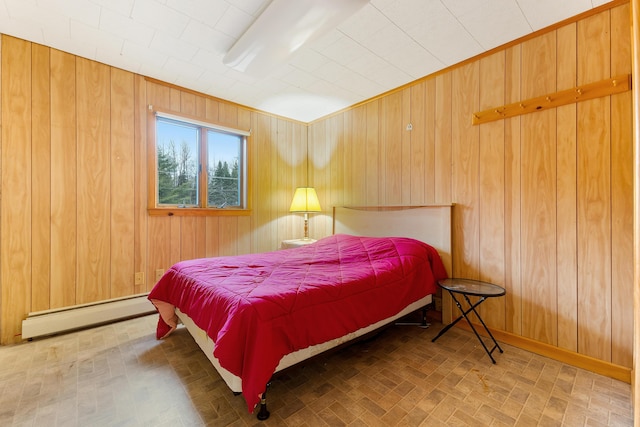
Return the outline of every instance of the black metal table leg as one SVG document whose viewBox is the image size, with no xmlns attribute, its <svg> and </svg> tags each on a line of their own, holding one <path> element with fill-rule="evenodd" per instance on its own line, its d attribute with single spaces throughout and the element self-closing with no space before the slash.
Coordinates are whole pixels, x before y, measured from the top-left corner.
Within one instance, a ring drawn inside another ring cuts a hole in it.
<svg viewBox="0 0 640 427">
<path fill-rule="evenodd" d="M 468 294 L 459 290 L 453 291 L 444 286 L 443 287 L 451 296 L 456 305 L 462 314 L 452 322 L 444 327 L 431 341 L 434 342 L 445 333 L 459 321 L 463 318 L 465 319 L 480 342 L 493 363 L 495 364 L 496 362 L 492 354 L 497 348 L 502 354 L 504 352 L 475 308 L 477 307 L 486 300 L 487 296 L 476 294 L 474 295 L 479 296 L 478 301 L 474 303 L 470 300 Z M 494 344 L 492 348 L 489 349 L 469 318 L 468 315 L 473 312 Z M 469 308 L 465 310 L 454 294 L 456 292 L 462 294 L 469 307 Z"/>
<path fill-rule="evenodd" d="M 462 309 L 460 304 L 455 298 L 452 294 L 457 306 L 461 309 L 464 317 L 474 333 L 493 363 L 495 364 L 496 362 L 492 355 L 493 351 L 497 348 L 499 348 L 501 353 L 503 352 L 502 350 L 482 319 L 478 313 L 475 308 L 485 301 L 486 297 L 482 297 L 473 305 L 467 295 L 463 295 L 465 299 L 470 306 L 470 308 L 466 311 Z M 494 344 L 494 346 L 490 351 L 472 323 L 467 316 L 472 311 L 480 321 L 484 328 L 491 338 Z"/>
</svg>

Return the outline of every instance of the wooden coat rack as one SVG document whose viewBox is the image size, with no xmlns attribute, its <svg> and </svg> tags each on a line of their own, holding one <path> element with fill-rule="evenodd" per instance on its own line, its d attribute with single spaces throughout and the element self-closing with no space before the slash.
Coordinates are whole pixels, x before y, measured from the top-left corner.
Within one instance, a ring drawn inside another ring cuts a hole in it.
<svg viewBox="0 0 640 427">
<path fill-rule="evenodd" d="M 478 112 L 473 114 L 472 121 L 473 125 L 480 124 L 557 107 L 573 103 L 584 101 L 627 91 L 631 89 L 631 74 L 619 76 L 612 78 L 547 95 L 542 96 L 511 104 Z"/>
</svg>

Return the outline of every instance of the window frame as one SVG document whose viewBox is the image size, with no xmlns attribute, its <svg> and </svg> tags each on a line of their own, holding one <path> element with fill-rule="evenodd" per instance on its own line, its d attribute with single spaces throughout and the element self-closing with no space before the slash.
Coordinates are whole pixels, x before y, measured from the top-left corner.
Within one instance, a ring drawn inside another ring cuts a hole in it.
<svg viewBox="0 0 640 427">
<path fill-rule="evenodd" d="M 156 109 L 149 105 L 147 146 L 148 172 L 148 203 L 147 210 L 150 216 L 239 216 L 250 215 L 249 196 L 249 139 L 251 135 L 251 131 L 237 129 L 224 126 L 185 114 L 172 112 Z M 201 128 L 199 142 L 198 165 L 198 200 L 199 206 L 159 205 L 158 200 L 158 167 L 156 130 L 158 117 L 181 122 Z M 220 208 L 213 206 L 207 206 L 208 193 L 207 188 L 207 173 L 202 173 L 207 161 L 206 130 L 212 130 L 242 136 L 241 159 L 241 180 L 240 191 L 241 207 L 228 207 Z"/>
</svg>

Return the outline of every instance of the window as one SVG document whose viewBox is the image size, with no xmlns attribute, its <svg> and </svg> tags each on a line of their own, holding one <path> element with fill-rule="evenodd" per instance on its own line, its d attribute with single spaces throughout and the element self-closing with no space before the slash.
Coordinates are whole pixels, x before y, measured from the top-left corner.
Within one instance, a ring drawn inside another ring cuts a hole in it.
<svg viewBox="0 0 640 427">
<path fill-rule="evenodd" d="M 185 209 L 184 213 L 195 209 L 220 210 L 246 209 L 246 157 L 246 139 L 248 132 L 231 129 L 164 113 L 156 112 L 155 119 L 154 163 L 153 168 L 155 172 L 152 180 L 155 184 L 153 190 L 154 198 L 150 202 L 150 208 L 179 212 L 176 208 Z"/>
</svg>

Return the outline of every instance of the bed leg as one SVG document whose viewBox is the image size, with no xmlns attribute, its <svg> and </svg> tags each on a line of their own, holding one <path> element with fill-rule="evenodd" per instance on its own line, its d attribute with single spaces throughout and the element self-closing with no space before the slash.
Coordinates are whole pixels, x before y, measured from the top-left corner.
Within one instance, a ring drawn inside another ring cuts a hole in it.
<svg viewBox="0 0 640 427">
<path fill-rule="evenodd" d="M 402 326 L 418 326 L 425 329 L 430 327 L 431 324 L 428 322 L 427 313 L 428 309 L 427 306 L 426 306 L 421 309 L 422 318 L 421 322 L 396 322 L 395 325 Z"/>
<path fill-rule="evenodd" d="M 260 403 L 260 409 L 257 415 L 257 419 L 261 421 L 263 421 L 269 418 L 270 414 L 270 413 L 267 409 L 266 401 L 266 397 L 267 391 L 271 383 L 267 383 L 265 391 L 262 395 L 262 397 Z"/>
</svg>

